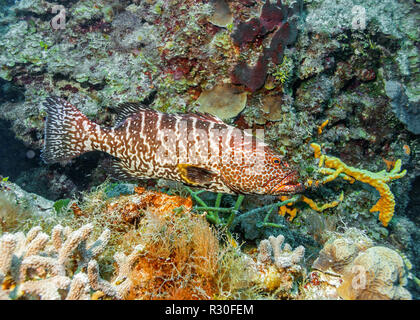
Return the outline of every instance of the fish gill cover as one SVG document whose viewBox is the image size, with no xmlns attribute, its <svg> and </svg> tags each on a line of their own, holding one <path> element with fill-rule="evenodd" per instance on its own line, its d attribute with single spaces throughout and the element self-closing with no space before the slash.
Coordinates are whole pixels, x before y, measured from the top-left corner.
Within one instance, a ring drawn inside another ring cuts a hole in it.
<svg viewBox="0 0 420 320">
<path fill-rule="evenodd" d="M 43 0 L 6 0 L 0 6 L 0 299 L 419 299 L 420 140 L 418 2 L 390 0 L 170 0 L 80 0 L 55 2 Z"/>
</svg>

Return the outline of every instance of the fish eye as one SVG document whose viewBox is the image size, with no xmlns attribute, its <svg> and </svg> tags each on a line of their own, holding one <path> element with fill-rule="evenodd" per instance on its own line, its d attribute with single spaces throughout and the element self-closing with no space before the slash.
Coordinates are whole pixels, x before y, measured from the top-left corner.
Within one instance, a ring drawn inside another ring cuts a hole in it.
<svg viewBox="0 0 420 320">
<path fill-rule="evenodd" d="M 273 158 L 272 161 L 272 163 L 277 165 L 280 164 L 280 159 L 278 158 Z"/>
</svg>

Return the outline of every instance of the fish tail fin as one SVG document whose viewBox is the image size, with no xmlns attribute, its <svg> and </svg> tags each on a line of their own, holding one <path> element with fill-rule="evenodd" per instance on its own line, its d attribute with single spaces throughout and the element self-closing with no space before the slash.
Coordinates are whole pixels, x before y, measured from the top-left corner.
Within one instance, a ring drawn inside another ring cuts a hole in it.
<svg viewBox="0 0 420 320">
<path fill-rule="evenodd" d="M 93 150 L 88 138 L 92 129 L 97 125 L 92 122 L 74 106 L 65 100 L 59 97 L 49 97 L 44 104 L 47 112 L 44 135 L 44 145 L 41 156 L 45 163 L 50 163 L 66 161 L 84 153 Z"/>
</svg>

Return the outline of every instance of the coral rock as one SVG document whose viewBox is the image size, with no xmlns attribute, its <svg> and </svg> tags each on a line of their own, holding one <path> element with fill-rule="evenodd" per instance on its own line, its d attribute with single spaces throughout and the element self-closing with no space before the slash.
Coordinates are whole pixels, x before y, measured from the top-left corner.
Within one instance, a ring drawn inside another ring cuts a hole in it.
<svg viewBox="0 0 420 320">
<path fill-rule="evenodd" d="M 213 15 L 209 18 L 209 21 L 213 24 L 219 27 L 225 27 L 233 22 L 233 17 L 228 4 L 227 4 L 225 0 L 212 0 L 211 3 L 213 5 L 214 11 Z"/>
<path fill-rule="evenodd" d="M 404 300 L 411 299 L 411 295 L 404 287 L 407 283 L 407 274 L 404 262 L 401 256 L 395 251 L 385 247 L 376 246 L 368 249 L 364 252 L 360 253 L 354 261 L 351 267 L 347 269 L 343 276 L 343 283 L 338 289 L 338 293 L 342 298 L 354 300 L 356 299 L 371 300 L 382 299 L 391 299 Z"/>
<path fill-rule="evenodd" d="M 342 235 L 337 235 L 338 237 L 333 237 L 326 243 L 321 251 L 320 250 L 319 256 L 314 262 L 312 266 L 314 268 L 321 271 L 326 271 L 331 270 L 337 273 L 342 273 L 347 266 L 355 259 L 358 253 L 373 246 L 372 240 L 354 228 L 350 228 Z"/>
<path fill-rule="evenodd" d="M 199 111 L 209 113 L 218 117 L 223 120 L 229 119 L 234 117 L 238 115 L 245 107 L 247 100 L 247 93 L 234 86 L 230 84 L 223 84 L 215 86 L 211 91 L 203 91 L 200 96 L 198 100 L 200 104 Z"/>
</svg>

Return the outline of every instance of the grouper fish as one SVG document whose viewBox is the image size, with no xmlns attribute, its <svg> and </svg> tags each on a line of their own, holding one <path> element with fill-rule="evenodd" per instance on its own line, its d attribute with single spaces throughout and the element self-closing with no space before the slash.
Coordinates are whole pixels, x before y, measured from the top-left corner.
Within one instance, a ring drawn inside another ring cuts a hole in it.
<svg viewBox="0 0 420 320">
<path fill-rule="evenodd" d="M 114 175 L 123 180 L 156 179 L 160 178 L 177 181 L 210 191 L 233 194 L 252 194 L 285 195 L 298 193 L 304 190 L 297 171 L 291 168 L 283 158 L 268 145 L 246 130 L 241 130 L 227 124 L 213 115 L 200 113 L 174 114 L 162 113 L 139 103 L 125 103 L 115 108 L 117 115 L 115 127 L 109 128 L 103 127 L 91 121 L 73 105 L 60 97 L 48 97 L 44 103 L 47 113 L 42 159 L 47 163 L 67 161 L 84 153 L 96 150 L 108 153 L 113 158 L 111 167 Z"/>
</svg>

